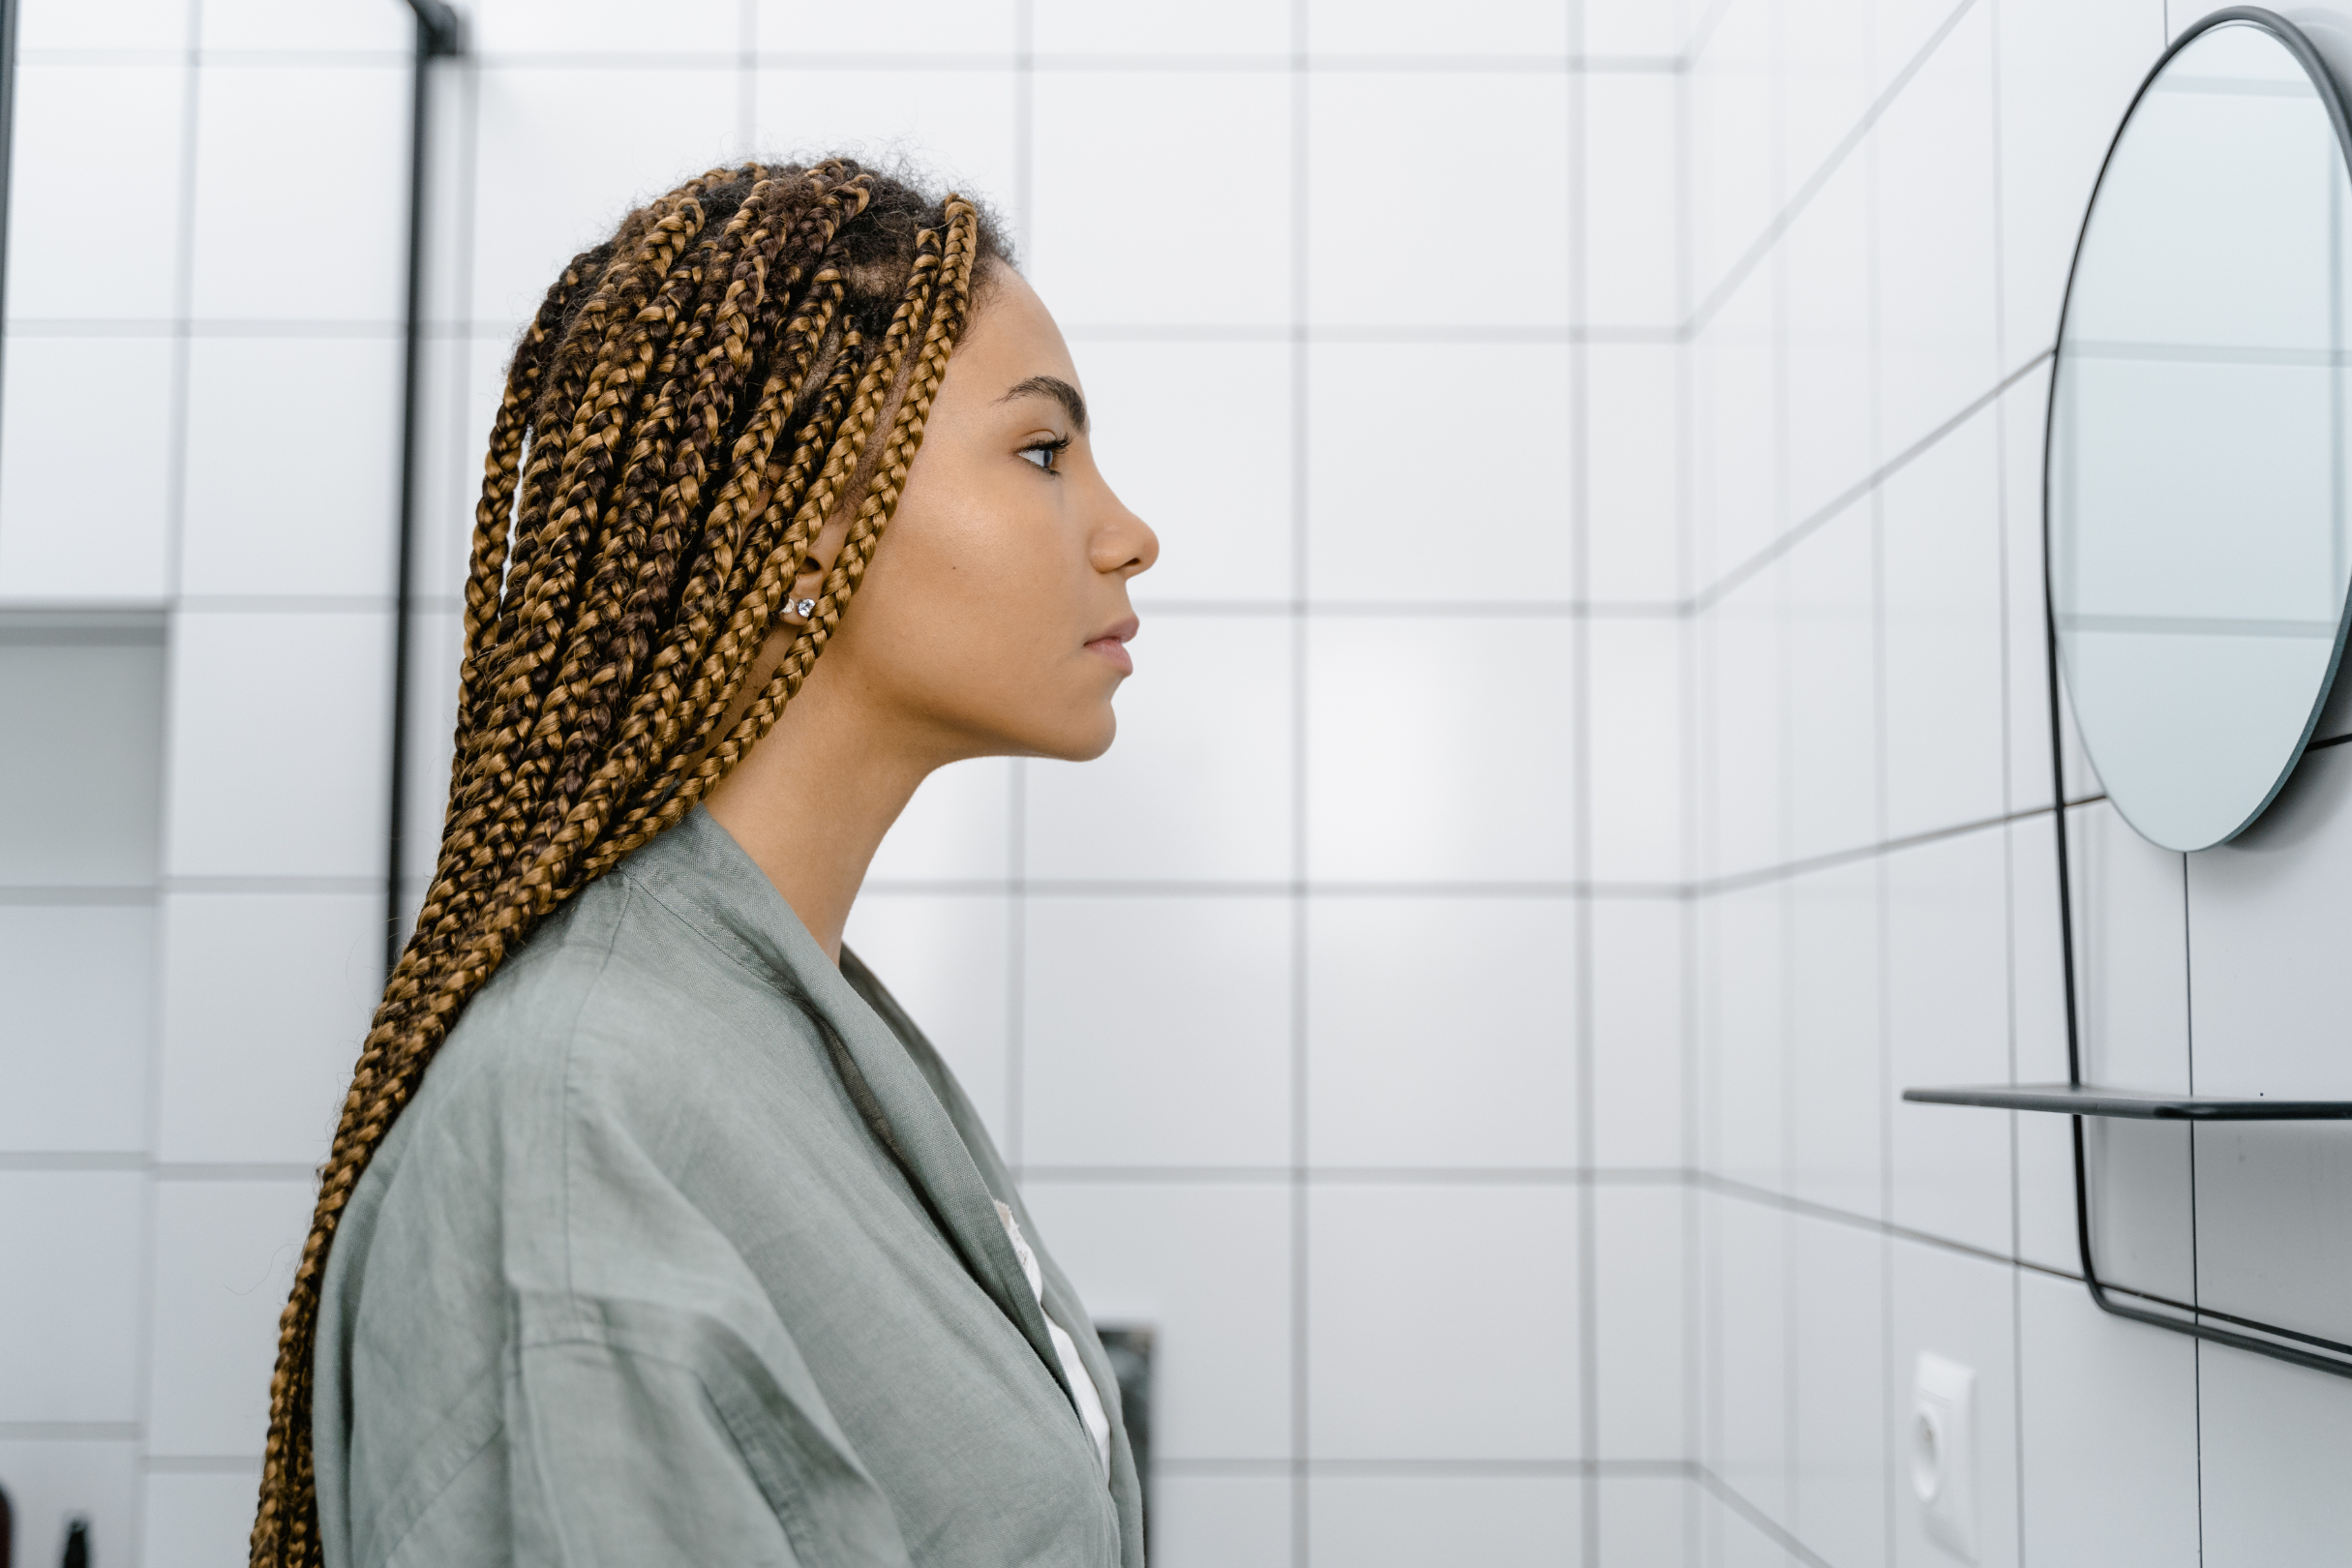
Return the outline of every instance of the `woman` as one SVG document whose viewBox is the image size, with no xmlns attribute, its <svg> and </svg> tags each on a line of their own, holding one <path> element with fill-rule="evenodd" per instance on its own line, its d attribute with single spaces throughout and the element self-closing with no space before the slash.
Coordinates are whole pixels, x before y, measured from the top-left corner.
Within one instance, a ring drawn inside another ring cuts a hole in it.
<svg viewBox="0 0 2352 1568">
<path fill-rule="evenodd" d="M 1158 543 L 1093 468 L 1077 377 L 1054 322 L 976 206 L 838 161 L 713 170 L 630 215 L 611 241 L 575 258 L 520 342 L 492 437 L 468 582 L 453 788 L 436 880 L 358 1063 L 283 1326 L 254 1555 L 256 1564 L 1141 1564 L 1137 1485 L 1109 1368 L 1070 1287 L 1042 1251 L 971 1102 L 840 934 L 877 843 L 929 770 L 983 754 L 1092 758 L 1108 746 L 1134 622 L 1125 583 L 1153 562 Z"/>
</svg>

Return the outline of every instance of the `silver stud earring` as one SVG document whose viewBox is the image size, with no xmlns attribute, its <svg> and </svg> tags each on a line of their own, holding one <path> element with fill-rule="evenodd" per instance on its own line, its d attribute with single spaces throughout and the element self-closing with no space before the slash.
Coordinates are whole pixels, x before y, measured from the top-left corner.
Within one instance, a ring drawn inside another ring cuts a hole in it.
<svg viewBox="0 0 2352 1568">
<path fill-rule="evenodd" d="M 814 598 L 804 598 L 793 602 L 792 607 L 793 613 L 804 618 L 812 615 L 816 604 Z"/>
</svg>

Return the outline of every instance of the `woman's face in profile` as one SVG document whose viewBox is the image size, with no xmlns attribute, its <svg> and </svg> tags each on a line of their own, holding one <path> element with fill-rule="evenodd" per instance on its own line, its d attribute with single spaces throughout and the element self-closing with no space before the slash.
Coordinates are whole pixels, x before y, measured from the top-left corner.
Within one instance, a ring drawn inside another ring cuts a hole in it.
<svg viewBox="0 0 2352 1568">
<path fill-rule="evenodd" d="M 1086 761 L 1105 751 L 1116 733 L 1111 698 L 1131 668 L 1124 644 L 1136 630 L 1127 581 L 1154 563 L 1160 546 L 1151 528 L 1119 501 L 1094 462 L 1079 377 L 1057 324 L 1031 286 L 1009 267 L 996 267 L 975 288 L 976 315 L 952 353 L 893 520 L 875 552 L 854 605 L 810 678 L 890 722 L 935 733 L 923 738 L 946 758 L 1010 754 Z"/>
</svg>

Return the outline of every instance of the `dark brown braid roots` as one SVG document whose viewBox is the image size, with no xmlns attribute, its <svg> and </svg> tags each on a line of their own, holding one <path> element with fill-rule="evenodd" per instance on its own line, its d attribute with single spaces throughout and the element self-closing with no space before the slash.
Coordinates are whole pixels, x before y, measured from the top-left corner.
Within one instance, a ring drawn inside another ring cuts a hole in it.
<svg viewBox="0 0 2352 1568">
<path fill-rule="evenodd" d="M 470 997 L 552 912 L 640 844 L 678 821 L 770 729 L 837 627 L 897 503 L 951 351 L 970 318 L 977 268 L 1010 259 L 999 229 L 974 204 L 836 159 L 807 166 L 748 165 L 710 170 L 627 216 L 613 239 L 574 258 L 520 339 L 492 432 L 465 596 L 464 646 L 450 799 L 434 881 L 359 1055 L 282 1324 L 252 1561 L 256 1568 L 312 1568 L 322 1561 L 310 1426 L 320 1285 L 340 1217 L 365 1168 Z M 747 708 L 738 698 L 825 526 L 841 516 L 851 525 L 806 625 Z"/>
</svg>

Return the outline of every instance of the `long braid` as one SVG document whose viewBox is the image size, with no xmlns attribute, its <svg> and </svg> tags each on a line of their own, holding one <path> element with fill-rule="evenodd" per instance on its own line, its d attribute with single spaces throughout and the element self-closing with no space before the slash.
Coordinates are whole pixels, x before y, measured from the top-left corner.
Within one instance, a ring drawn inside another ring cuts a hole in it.
<svg viewBox="0 0 2352 1568">
<path fill-rule="evenodd" d="M 969 318 L 975 265 L 1010 259 L 1000 231 L 974 207 L 836 159 L 814 165 L 713 169 L 629 215 L 612 240 L 575 256 L 521 336 L 491 434 L 467 581 L 459 712 L 449 806 L 432 887 L 357 1060 L 282 1323 L 252 1560 L 256 1568 L 311 1568 L 323 1560 L 313 1466 L 311 1406 L 320 1293 L 339 1219 L 372 1158 L 467 1002 L 549 915 L 632 850 L 683 816 L 772 725 L 840 620 L 896 504 L 949 358 Z M 747 713 L 713 743 L 824 525 L 855 509 L 819 610 Z"/>
</svg>

